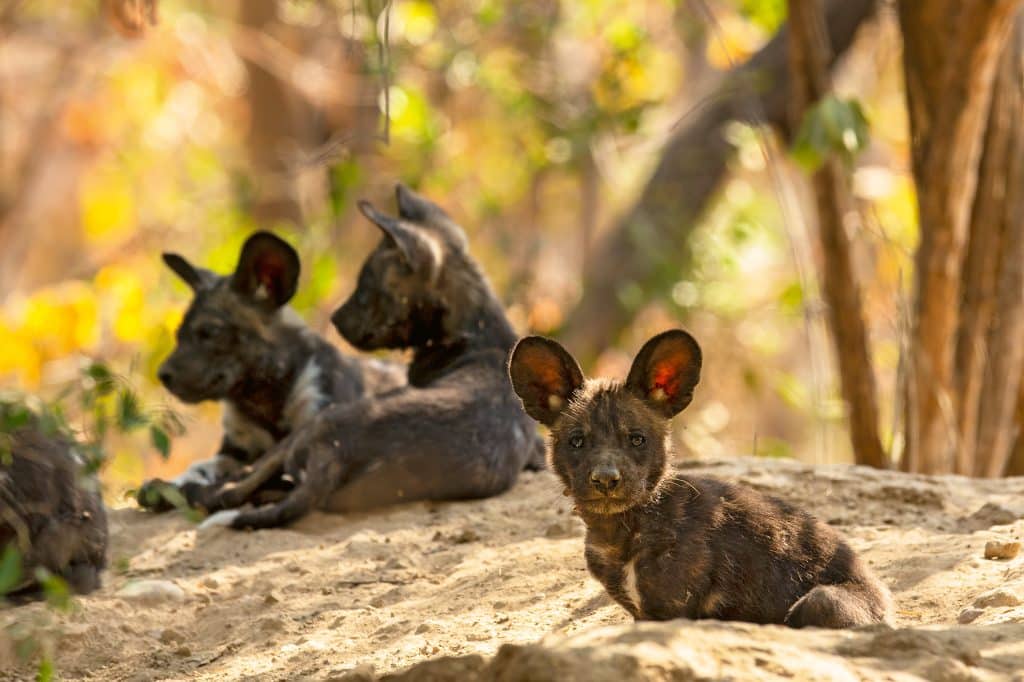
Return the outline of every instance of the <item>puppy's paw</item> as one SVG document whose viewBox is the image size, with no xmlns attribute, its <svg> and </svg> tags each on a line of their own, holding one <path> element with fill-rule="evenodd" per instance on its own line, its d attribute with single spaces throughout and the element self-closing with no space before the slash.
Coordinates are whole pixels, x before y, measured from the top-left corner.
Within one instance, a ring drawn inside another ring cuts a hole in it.
<svg viewBox="0 0 1024 682">
<path fill-rule="evenodd" d="M 145 482 L 139 489 L 136 495 L 137 502 L 141 508 L 155 512 L 161 512 L 173 509 L 173 504 L 169 501 L 164 493 L 169 489 L 173 490 L 174 486 L 167 482 L 157 478 Z"/>
<path fill-rule="evenodd" d="M 236 518 L 240 515 L 240 511 L 235 508 L 230 510 L 223 510 L 210 515 L 198 525 L 198 530 L 202 530 L 219 526 L 230 527 Z"/>
</svg>

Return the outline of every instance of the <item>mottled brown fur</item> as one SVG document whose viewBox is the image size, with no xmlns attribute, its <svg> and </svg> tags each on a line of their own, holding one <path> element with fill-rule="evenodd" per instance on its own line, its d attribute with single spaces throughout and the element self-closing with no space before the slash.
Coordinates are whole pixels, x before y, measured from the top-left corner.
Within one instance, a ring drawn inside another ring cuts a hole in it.
<svg viewBox="0 0 1024 682">
<path fill-rule="evenodd" d="M 640 351 L 625 383 L 585 379 L 573 357 L 554 341 L 533 336 L 520 341 L 510 360 L 510 376 L 527 412 L 550 428 L 549 462 L 574 499 L 587 528 L 585 555 L 589 570 L 619 604 L 637 619 L 710 618 L 801 626 L 848 627 L 888 621 L 891 609 L 890 594 L 835 530 L 785 502 L 742 486 L 673 472 L 668 465 L 671 453 L 668 420 L 688 405 L 700 375 L 701 353 L 695 339 L 679 329 L 653 337 Z"/>
<path fill-rule="evenodd" d="M 525 467 L 541 467 L 544 446 L 511 389 L 505 366 L 516 336 L 497 297 L 467 249 L 463 232 L 438 205 L 400 186 L 396 189 L 399 217 L 390 217 L 362 201 L 361 210 L 383 232 L 381 241 L 362 266 L 355 291 L 331 318 L 338 331 L 358 349 L 411 348 L 414 356 L 408 368 L 408 385 L 383 395 L 326 410 L 286 448 L 277 448 L 258 463 L 252 475 L 236 485 L 248 488 L 279 466 L 300 483 L 281 502 L 216 518 L 236 528 L 277 526 L 289 523 L 313 509 L 343 512 L 366 510 L 405 501 L 467 499 L 492 496 L 508 490 Z"/>
<path fill-rule="evenodd" d="M 33 423 L 11 434 L 9 461 L 0 461 L 0 553 L 11 542 L 20 552 L 23 560 L 21 584 L 14 597 L 20 599 L 41 596 L 33 574 L 37 567 L 42 567 L 65 579 L 71 588 L 79 593 L 89 593 L 100 586 L 100 572 L 105 568 L 108 536 L 107 521 L 97 481 L 86 473 L 71 444 L 62 438 L 45 433 L 37 424 Z"/>
<path fill-rule="evenodd" d="M 206 506 L 203 493 L 210 484 L 218 485 L 236 475 L 284 438 L 308 425 L 319 412 L 330 405 L 355 401 L 367 395 L 387 391 L 405 384 L 404 369 L 397 364 L 347 356 L 307 328 L 287 304 L 295 292 L 300 268 L 298 254 L 286 243 L 268 232 L 253 234 L 243 245 L 235 272 L 225 277 L 193 266 L 177 254 L 165 254 L 164 261 L 193 289 L 194 297 L 177 331 L 177 346 L 158 371 L 161 382 L 183 402 L 220 401 L 223 406 L 224 436 L 215 457 L 195 464 L 172 482 L 193 505 Z M 139 502 L 151 508 L 164 510 L 169 505 L 158 491 L 169 483 L 158 480 L 147 482 L 140 490 Z M 272 494 L 289 482 L 276 478 L 268 483 Z"/>
</svg>

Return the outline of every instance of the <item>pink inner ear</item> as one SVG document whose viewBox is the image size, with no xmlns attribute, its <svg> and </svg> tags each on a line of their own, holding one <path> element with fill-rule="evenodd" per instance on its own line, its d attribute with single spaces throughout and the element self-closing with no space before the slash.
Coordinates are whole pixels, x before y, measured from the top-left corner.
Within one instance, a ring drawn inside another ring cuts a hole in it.
<svg viewBox="0 0 1024 682">
<path fill-rule="evenodd" d="M 270 291 L 276 291 L 276 286 L 284 270 L 283 264 L 272 260 L 265 260 L 259 266 L 257 270 L 257 275 L 260 282 Z"/>
<path fill-rule="evenodd" d="M 676 396 L 680 389 L 680 385 L 681 363 L 666 360 L 656 364 L 652 372 L 651 380 L 648 393 L 652 393 L 659 389 L 663 391 L 667 397 L 672 398 Z"/>
<path fill-rule="evenodd" d="M 548 393 L 559 393 L 563 387 L 564 380 L 557 368 L 550 366 L 535 367 L 535 371 L 539 380 L 536 384 L 538 386 Z"/>
</svg>

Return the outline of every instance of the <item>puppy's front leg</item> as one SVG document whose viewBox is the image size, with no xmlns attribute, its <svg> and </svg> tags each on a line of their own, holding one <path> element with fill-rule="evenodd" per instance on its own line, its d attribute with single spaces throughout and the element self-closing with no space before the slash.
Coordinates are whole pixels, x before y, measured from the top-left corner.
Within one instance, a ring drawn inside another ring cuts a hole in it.
<svg viewBox="0 0 1024 682">
<path fill-rule="evenodd" d="M 222 484 L 204 486 L 192 492 L 189 498 L 190 504 L 203 507 L 209 512 L 224 509 L 231 509 L 244 505 L 258 489 L 281 471 L 294 442 L 293 438 L 287 438 L 270 449 L 248 468 L 249 472 L 240 479 L 226 482 Z"/>
</svg>

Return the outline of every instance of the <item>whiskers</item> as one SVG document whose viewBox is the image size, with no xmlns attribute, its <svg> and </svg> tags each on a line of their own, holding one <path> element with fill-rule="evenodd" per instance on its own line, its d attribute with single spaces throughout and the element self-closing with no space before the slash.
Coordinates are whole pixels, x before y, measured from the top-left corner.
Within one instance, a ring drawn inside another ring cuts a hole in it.
<svg viewBox="0 0 1024 682">
<path fill-rule="evenodd" d="M 686 479 L 682 478 L 669 476 L 662 479 L 657 485 L 655 491 L 656 495 L 660 493 L 665 492 L 671 489 L 677 490 L 680 489 L 689 489 L 697 496 L 701 496 L 701 491 Z"/>
</svg>

